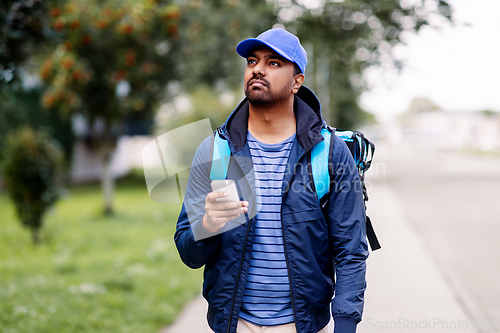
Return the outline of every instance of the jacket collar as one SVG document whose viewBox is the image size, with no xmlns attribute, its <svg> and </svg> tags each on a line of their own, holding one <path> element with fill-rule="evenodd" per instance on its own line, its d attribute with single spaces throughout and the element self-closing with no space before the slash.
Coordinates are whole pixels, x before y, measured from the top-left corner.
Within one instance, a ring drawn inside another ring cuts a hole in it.
<svg viewBox="0 0 500 333">
<path fill-rule="evenodd" d="M 321 115 L 321 110 L 319 101 L 312 91 L 303 85 L 295 95 L 294 106 L 294 110 L 296 118 L 296 136 L 298 143 L 304 151 L 308 151 L 319 142 L 323 141 L 323 137 L 321 134 L 321 128 L 325 125 Z M 232 144 L 235 152 L 239 152 L 244 147 L 246 143 L 248 125 L 249 103 L 246 97 L 231 114 L 220 128 L 223 135 L 227 137 Z"/>
</svg>

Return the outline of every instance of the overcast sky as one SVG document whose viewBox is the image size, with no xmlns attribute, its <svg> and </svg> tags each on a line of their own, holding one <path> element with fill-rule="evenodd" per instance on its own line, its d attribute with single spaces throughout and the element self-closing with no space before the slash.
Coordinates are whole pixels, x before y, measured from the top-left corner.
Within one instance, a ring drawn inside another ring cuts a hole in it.
<svg viewBox="0 0 500 333">
<path fill-rule="evenodd" d="M 376 114 L 379 119 L 385 119 L 402 112 L 406 111 L 412 99 L 420 96 L 427 97 L 445 110 L 454 111 L 477 111 L 487 109 L 500 111 L 500 18 L 500 0 L 449 0 L 455 10 L 455 16 L 458 22 L 470 23 L 471 26 L 445 26 L 441 31 L 425 28 L 417 35 L 409 36 L 407 46 L 398 47 L 395 51 L 397 55 L 406 60 L 406 66 L 401 75 L 374 70 L 366 73 L 372 89 L 361 96 L 361 105 L 368 111 Z"/>
</svg>

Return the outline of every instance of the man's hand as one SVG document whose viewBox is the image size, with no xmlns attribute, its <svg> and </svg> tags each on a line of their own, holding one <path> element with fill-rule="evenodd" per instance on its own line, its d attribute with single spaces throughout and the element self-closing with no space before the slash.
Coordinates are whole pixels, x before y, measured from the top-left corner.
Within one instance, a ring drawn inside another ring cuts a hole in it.
<svg viewBox="0 0 500 333">
<path fill-rule="evenodd" d="M 206 200 L 205 209 L 206 213 L 203 217 L 203 225 L 206 230 L 213 233 L 224 227 L 227 222 L 236 218 L 240 215 L 248 211 L 248 201 L 226 202 L 217 202 L 216 199 L 228 196 L 228 192 L 211 192 L 207 195 Z"/>
</svg>

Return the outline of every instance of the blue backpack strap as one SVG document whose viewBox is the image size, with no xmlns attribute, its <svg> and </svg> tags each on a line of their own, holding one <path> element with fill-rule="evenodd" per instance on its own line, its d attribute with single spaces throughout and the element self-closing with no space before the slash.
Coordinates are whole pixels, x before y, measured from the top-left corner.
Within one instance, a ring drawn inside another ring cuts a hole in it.
<svg viewBox="0 0 500 333">
<path fill-rule="evenodd" d="M 353 136 L 354 132 L 353 131 L 343 130 L 338 130 L 338 128 L 335 134 L 339 137 L 344 141 L 348 142 L 352 142 L 353 140 Z"/>
<path fill-rule="evenodd" d="M 228 143 L 228 141 L 220 137 L 219 131 L 218 130 L 214 132 L 213 149 L 210 176 L 210 180 L 221 180 L 226 179 L 227 175 L 229 160 L 231 153 Z"/>
<path fill-rule="evenodd" d="M 334 134 L 345 142 L 350 150 L 356 165 L 359 174 L 363 192 L 364 199 L 365 203 L 368 199 L 366 187 L 364 181 L 364 175 L 371 165 L 375 149 L 375 145 L 364 137 L 363 133 L 357 131 L 337 130 Z M 381 247 L 376 235 L 370 218 L 366 215 L 366 234 L 372 251 L 382 248 Z"/>
<path fill-rule="evenodd" d="M 332 133 L 327 128 L 323 128 L 321 131 L 324 140 L 312 148 L 311 155 L 311 164 L 313 179 L 318 199 L 319 201 L 325 194 L 329 193 L 330 182 L 329 161 L 330 150 L 331 136 Z"/>
</svg>

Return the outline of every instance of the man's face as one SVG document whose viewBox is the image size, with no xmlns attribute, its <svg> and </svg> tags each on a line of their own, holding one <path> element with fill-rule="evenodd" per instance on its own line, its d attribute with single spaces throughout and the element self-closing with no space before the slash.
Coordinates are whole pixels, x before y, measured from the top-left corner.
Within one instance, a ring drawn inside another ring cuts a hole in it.
<svg viewBox="0 0 500 333">
<path fill-rule="evenodd" d="M 294 77 L 295 67 L 293 63 L 285 59 L 269 48 L 264 48 L 253 51 L 247 58 L 247 66 L 245 71 L 244 86 L 245 94 L 250 103 L 254 105 L 274 105 L 292 98 L 298 87 L 296 87 L 296 81 Z"/>
</svg>

